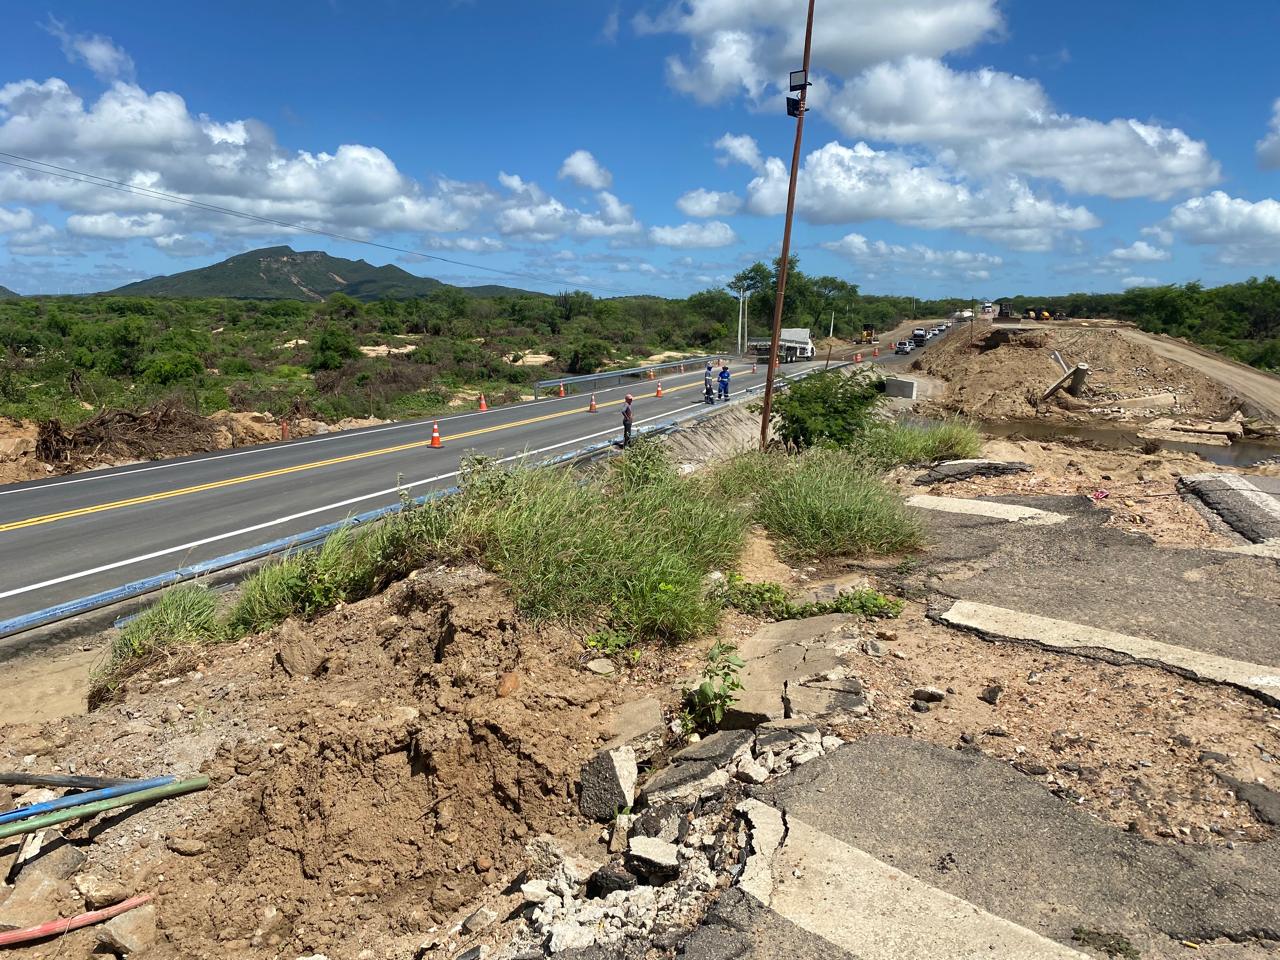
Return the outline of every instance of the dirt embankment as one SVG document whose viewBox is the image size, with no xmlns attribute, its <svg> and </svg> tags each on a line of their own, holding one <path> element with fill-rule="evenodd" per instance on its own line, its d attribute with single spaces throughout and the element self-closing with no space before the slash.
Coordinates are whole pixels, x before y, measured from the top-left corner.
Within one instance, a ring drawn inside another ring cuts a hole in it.
<svg viewBox="0 0 1280 960">
<path fill-rule="evenodd" d="M 207 773 L 213 782 L 206 792 L 143 810 L 115 825 L 96 824 L 79 874 L 113 879 L 134 891 L 154 890 L 163 901 L 158 944 L 147 957 L 206 958 L 289 956 L 329 952 L 336 956 L 411 956 L 425 933 L 512 869 L 529 837 L 575 824 L 577 770 L 597 744 L 618 685 L 579 668 L 580 646 L 565 633 L 532 628 L 515 616 L 506 594 L 489 575 L 470 570 L 410 579 L 377 598 L 343 608 L 299 629 L 294 623 L 231 647 L 213 650 L 200 669 L 176 681 L 137 681 L 120 704 L 41 726 L 4 728 L 0 769 L 107 771 L 122 776 Z M 47 918 L 83 910 L 69 878 L 44 897 L 39 911 Z M 26 953 L 26 957 L 86 956 L 96 934 L 87 931 Z M 73 841 L 87 838 L 78 828 L 67 832 Z"/>
<path fill-rule="evenodd" d="M 1045 415 L 1090 420 L 1111 414 L 1130 419 L 1149 419 L 1157 415 L 1217 420 L 1227 417 L 1239 406 L 1229 389 L 1189 366 L 1161 357 L 1142 343 L 1134 342 L 1115 330 L 1052 328 L 1030 330 L 1000 329 L 988 321 L 975 321 L 972 331 L 959 327 L 923 355 L 912 367 L 948 382 L 944 397 L 930 404 L 936 412 L 990 419 L 1019 419 Z M 1062 391 L 1046 402 L 1041 398 L 1063 375 L 1063 369 L 1052 356 L 1056 350 L 1069 367 L 1082 363 L 1089 365 L 1089 377 L 1079 397 L 1071 397 Z"/>
</svg>

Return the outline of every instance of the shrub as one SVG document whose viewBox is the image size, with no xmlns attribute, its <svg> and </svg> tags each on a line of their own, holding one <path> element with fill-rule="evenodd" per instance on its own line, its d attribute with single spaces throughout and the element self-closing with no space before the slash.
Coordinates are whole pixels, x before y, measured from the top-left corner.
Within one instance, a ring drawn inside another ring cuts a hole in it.
<svg viewBox="0 0 1280 960">
<path fill-rule="evenodd" d="M 168 385 L 203 374 L 204 367 L 201 361 L 191 354 L 178 352 L 166 352 L 154 355 L 146 361 L 141 375 L 144 382 L 162 385 Z"/>
<path fill-rule="evenodd" d="M 884 401 L 882 380 L 861 376 L 847 376 L 837 370 L 813 375 L 792 383 L 772 401 L 778 436 L 790 446 L 800 449 L 822 443 L 848 447 L 866 432 L 877 409 Z"/>
<path fill-rule="evenodd" d="M 334 323 L 328 323 L 323 328 L 312 345 L 312 356 L 308 367 L 313 373 L 323 370 L 337 370 L 342 368 L 346 361 L 356 359 L 362 356 L 355 337 L 351 331 Z"/>
<path fill-rule="evenodd" d="M 681 726 L 685 735 L 698 731 L 714 731 L 722 723 L 727 711 L 737 700 L 737 692 L 743 688 L 738 672 L 745 666 L 745 662 L 737 655 L 737 647 L 718 640 L 708 651 L 706 664 L 703 669 L 701 681 L 697 687 L 684 690 L 685 709 L 681 719 Z"/>
</svg>

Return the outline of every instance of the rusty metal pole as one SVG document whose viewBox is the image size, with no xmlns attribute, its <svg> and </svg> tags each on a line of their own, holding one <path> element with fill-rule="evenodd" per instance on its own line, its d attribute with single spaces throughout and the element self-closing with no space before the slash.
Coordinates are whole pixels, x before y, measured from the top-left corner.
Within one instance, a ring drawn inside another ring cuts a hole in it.
<svg viewBox="0 0 1280 960">
<path fill-rule="evenodd" d="M 815 0 L 809 0 L 803 62 L 806 85 L 799 91 L 799 108 L 796 123 L 796 132 L 791 169 L 783 238 L 777 278 L 777 291 L 773 319 L 771 343 L 762 408 L 761 434 L 761 450 L 765 449 L 768 444 L 775 373 L 777 367 L 781 326 L 797 185 L 798 169 L 800 160 L 810 64 L 811 46 Z"/>
</svg>

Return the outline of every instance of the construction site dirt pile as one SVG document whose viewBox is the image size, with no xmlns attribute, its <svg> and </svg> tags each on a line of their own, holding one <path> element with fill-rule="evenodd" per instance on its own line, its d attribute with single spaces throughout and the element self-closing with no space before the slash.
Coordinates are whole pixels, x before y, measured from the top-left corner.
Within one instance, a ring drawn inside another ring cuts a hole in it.
<svg viewBox="0 0 1280 960">
<path fill-rule="evenodd" d="M 567 634 L 522 623 L 505 593 L 488 574 L 472 569 L 413 577 L 380 596 L 338 610 L 302 627 L 292 622 L 236 645 L 213 650 L 201 668 L 176 681 L 136 679 L 122 701 L 85 716 L 0 730 L 0 767 L 19 769 L 68 769 L 144 777 L 158 770 L 208 774 L 213 784 L 207 792 L 138 812 L 116 825 L 96 824 L 84 869 L 158 895 L 159 940 L 147 957 L 357 956 L 410 956 L 426 931 L 445 922 L 487 886 L 510 876 L 529 837 L 575 824 L 577 771 L 599 743 L 606 709 L 619 694 L 619 685 L 584 672 L 576 664 L 581 649 Z M 76 913 L 80 907 L 68 888 L 46 904 L 50 917 Z M 57 945 L 27 956 L 73 956 Z"/>
<path fill-rule="evenodd" d="M 1228 417 L 1237 406 L 1228 390 L 1191 367 L 1158 357 L 1153 351 L 1113 330 L 1051 328 L 1036 330 L 1000 329 L 988 321 L 976 321 L 972 329 L 957 327 L 911 366 L 948 382 L 944 397 L 927 404 L 933 413 L 962 415 L 990 419 L 1017 419 L 1049 414 L 1066 418 L 1096 419 L 1098 408 L 1106 409 L 1116 401 L 1173 394 L 1173 405 L 1160 408 L 1162 415 L 1192 416 L 1210 420 Z M 1055 350 L 1070 368 L 1082 363 L 1089 365 L 1089 378 L 1080 397 L 1072 398 L 1061 391 L 1047 402 L 1042 396 L 1063 376 L 1063 369 L 1052 357 Z M 1125 416 L 1148 419 L 1155 414 L 1138 409 L 1126 411 Z"/>
</svg>

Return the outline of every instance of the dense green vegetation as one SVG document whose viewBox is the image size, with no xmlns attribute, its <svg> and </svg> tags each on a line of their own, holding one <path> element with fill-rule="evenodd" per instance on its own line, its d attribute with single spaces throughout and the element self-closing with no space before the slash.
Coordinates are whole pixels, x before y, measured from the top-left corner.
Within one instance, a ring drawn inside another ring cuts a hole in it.
<svg viewBox="0 0 1280 960">
<path fill-rule="evenodd" d="M 1042 308 L 1076 317 L 1106 317 L 1133 322 L 1146 331 L 1180 337 L 1213 348 L 1235 359 L 1265 369 L 1280 370 L 1280 280 L 1270 275 L 1262 279 L 1252 278 L 1244 282 L 1205 289 L 1199 282 L 1146 288 L 1134 288 L 1118 294 L 1074 294 L 1058 297 L 1005 297 L 1019 311 Z"/>
<path fill-rule="evenodd" d="M 609 363 L 629 363 L 664 350 L 716 351 L 732 343 L 737 313 L 736 295 L 725 290 L 705 290 L 680 301 L 655 297 L 598 298 L 579 290 L 552 297 L 487 287 L 493 297 L 439 284 L 428 295 L 363 302 L 338 290 L 323 300 L 103 296 L 26 298 L 0 301 L 0 415 L 75 423 L 101 407 L 139 408 L 176 393 L 203 414 L 226 408 L 335 419 L 349 416 L 412 417 L 437 412 L 461 387 L 483 390 L 491 401 L 514 398 L 543 376 L 594 372 Z M 867 317 L 885 315 L 881 325 L 900 320 L 911 301 L 858 297 L 857 288 L 831 277 L 812 279 L 793 267 L 788 284 L 788 324 L 808 325 L 827 308 L 837 309 L 837 335 L 859 330 Z M 747 273 L 764 284 L 751 293 L 753 334 L 765 334 L 770 320 L 772 271 L 759 263 Z M 553 357 L 547 366 L 522 366 L 509 361 L 536 352 Z M 360 347 L 403 351 L 383 356 L 365 356 Z M 219 267 L 241 270 L 236 257 Z"/>
</svg>

